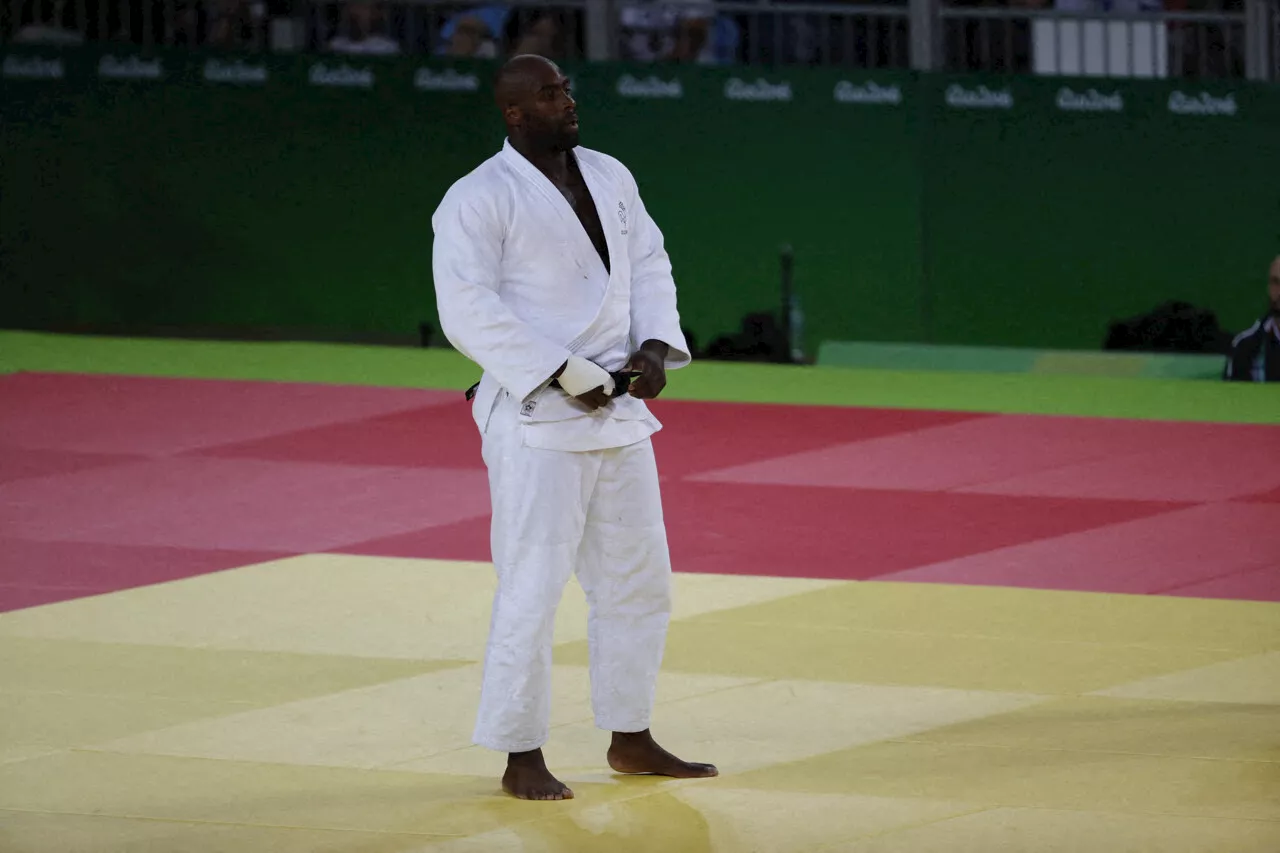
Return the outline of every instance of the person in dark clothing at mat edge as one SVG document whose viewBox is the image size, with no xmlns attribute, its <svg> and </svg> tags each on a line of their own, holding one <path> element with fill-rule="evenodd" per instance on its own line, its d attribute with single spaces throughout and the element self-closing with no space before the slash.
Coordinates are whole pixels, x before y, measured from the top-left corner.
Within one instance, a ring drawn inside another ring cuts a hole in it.
<svg viewBox="0 0 1280 853">
<path fill-rule="evenodd" d="M 1224 379 L 1238 381 L 1269 382 L 1280 382 L 1280 254 L 1270 264 L 1268 285 L 1269 309 L 1266 314 L 1234 339 L 1224 371 Z"/>
</svg>

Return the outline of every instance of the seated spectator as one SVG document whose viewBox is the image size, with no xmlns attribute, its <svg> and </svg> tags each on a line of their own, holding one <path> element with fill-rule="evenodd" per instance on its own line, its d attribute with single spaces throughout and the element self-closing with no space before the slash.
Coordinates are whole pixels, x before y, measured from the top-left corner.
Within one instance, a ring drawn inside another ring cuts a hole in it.
<svg viewBox="0 0 1280 853">
<path fill-rule="evenodd" d="M 371 0 L 349 0 L 343 6 L 343 20 L 340 26 L 340 34 L 329 42 L 328 48 L 336 53 L 389 55 L 401 53 L 399 44 L 385 34 L 385 14 L 382 5 Z"/>
<path fill-rule="evenodd" d="M 633 3 L 622 7 L 620 19 L 621 57 L 626 60 L 641 62 L 672 62 L 713 64 L 731 61 L 736 50 L 736 28 L 729 19 L 725 19 L 726 26 L 720 26 L 712 7 L 701 3 L 667 4 L 651 0 L 643 3 Z"/>
<path fill-rule="evenodd" d="M 1270 267 L 1268 284 L 1269 308 L 1267 313 L 1233 340 L 1224 373 L 1224 379 L 1236 381 L 1269 382 L 1280 381 L 1280 256 L 1276 256 Z"/>
<path fill-rule="evenodd" d="M 508 55 L 513 56 L 527 54 L 539 55 L 552 60 L 559 60 L 565 58 L 565 40 L 559 14 L 553 11 L 538 9 L 529 14 L 519 13 L 509 16 L 505 28 L 506 42 L 508 46 Z"/>
<path fill-rule="evenodd" d="M 469 9 L 456 13 L 446 21 L 440 32 L 440 42 L 435 52 L 439 55 L 488 59 L 496 58 L 499 53 L 499 42 L 509 14 L 505 6 L 489 5 Z"/>
</svg>

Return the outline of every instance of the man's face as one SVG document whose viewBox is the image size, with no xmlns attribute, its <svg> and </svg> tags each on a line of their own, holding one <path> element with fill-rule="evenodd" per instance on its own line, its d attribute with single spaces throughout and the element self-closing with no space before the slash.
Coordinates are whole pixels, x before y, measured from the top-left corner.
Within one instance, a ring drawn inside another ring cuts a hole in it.
<svg viewBox="0 0 1280 853">
<path fill-rule="evenodd" d="M 508 108 L 508 117 L 521 129 L 529 140 L 542 148 L 567 152 L 578 145 L 579 131 L 576 103 L 570 93 L 569 81 L 554 64 L 549 61 L 530 70 L 525 86 L 514 106 Z"/>
<path fill-rule="evenodd" d="M 1273 260 L 1269 270 L 1268 292 L 1271 310 L 1274 315 L 1280 316 L 1280 255 Z"/>
</svg>

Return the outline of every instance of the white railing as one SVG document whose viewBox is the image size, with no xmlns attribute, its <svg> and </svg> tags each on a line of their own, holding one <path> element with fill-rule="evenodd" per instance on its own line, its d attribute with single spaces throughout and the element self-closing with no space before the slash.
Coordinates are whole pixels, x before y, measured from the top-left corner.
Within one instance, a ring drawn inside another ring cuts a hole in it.
<svg viewBox="0 0 1280 853">
<path fill-rule="evenodd" d="M 944 69 L 1004 71 L 1050 75 L 1128 77 L 1207 77 L 1240 78 L 1246 76 L 1246 15 L 1242 12 L 1201 13 L 1167 12 L 1097 14 L 1043 10 L 965 9 L 942 9 Z"/>
<path fill-rule="evenodd" d="M 1057 75 L 1254 78 L 1280 81 L 1280 0 L 1222 0 L 1227 10 L 1214 12 L 1146 11 L 1139 4 L 1162 0 L 1131 0 L 1127 11 L 1114 11 L 1119 0 L 1015 0 L 1007 7 L 949 5 L 954 0 L 901 0 L 879 3 L 785 2 L 781 0 L 676 0 L 672 3 L 629 0 L 516 0 L 499 4 L 434 0 L 0 0 L 0 39 L 10 42 L 75 45 L 87 42 L 119 42 L 212 49 L 423 54 L 494 58 L 519 52 L 540 52 L 557 58 L 710 64 L 795 65 L 1000 71 Z M 1056 9 L 1031 6 L 1055 2 Z"/>
</svg>

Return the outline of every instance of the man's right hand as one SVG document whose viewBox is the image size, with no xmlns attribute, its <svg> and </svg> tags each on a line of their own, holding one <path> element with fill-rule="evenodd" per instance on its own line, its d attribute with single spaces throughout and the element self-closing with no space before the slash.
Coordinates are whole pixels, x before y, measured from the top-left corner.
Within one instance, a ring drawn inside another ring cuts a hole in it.
<svg viewBox="0 0 1280 853">
<path fill-rule="evenodd" d="M 580 395 L 575 396 L 575 399 L 592 411 L 594 411 L 609 404 L 611 397 L 605 393 L 603 387 L 599 387 Z"/>
<path fill-rule="evenodd" d="M 570 358 L 554 375 L 563 389 L 591 411 L 604 407 L 611 401 L 610 391 L 612 391 L 613 380 L 609 373 L 593 363 L 575 356 Z"/>
</svg>

